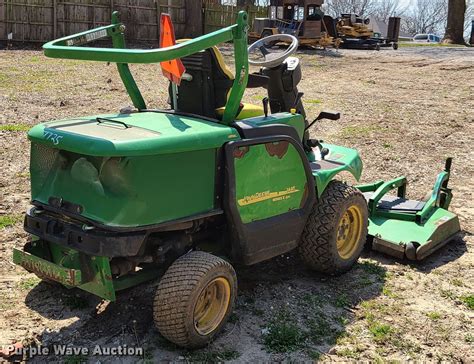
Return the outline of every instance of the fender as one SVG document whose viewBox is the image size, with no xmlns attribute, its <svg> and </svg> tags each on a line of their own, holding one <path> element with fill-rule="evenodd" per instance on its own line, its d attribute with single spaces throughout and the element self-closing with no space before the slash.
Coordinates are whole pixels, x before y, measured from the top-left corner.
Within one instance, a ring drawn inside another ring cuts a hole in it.
<svg viewBox="0 0 474 364">
<path fill-rule="evenodd" d="M 319 152 L 310 154 L 310 163 L 313 175 L 315 179 L 315 184 L 317 192 L 319 198 L 331 180 L 338 174 L 344 171 L 347 171 L 353 175 L 358 182 L 362 174 L 363 164 L 359 154 L 355 149 L 348 148 L 340 146 L 322 143 L 323 147 L 328 149 L 329 153 L 323 160 L 318 156 Z"/>
</svg>

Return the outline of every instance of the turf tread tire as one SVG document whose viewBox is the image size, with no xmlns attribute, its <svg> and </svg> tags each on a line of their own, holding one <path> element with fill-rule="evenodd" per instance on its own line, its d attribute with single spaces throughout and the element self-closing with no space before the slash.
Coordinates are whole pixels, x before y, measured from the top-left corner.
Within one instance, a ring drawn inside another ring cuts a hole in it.
<svg viewBox="0 0 474 364">
<path fill-rule="evenodd" d="M 316 271 L 331 275 L 337 275 L 347 272 L 357 260 L 363 249 L 366 241 L 368 220 L 367 204 L 364 197 L 360 191 L 354 187 L 348 185 L 339 181 L 331 181 L 326 188 L 319 199 L 315 204 L 305 226 L 298 248 L 299 254 L 304 263 L 312 269 Z M 337 251 L 336 238 L 336 230 L 340 219 L 345 210 L 352 204 L 357 204 L 362 210 L 363 227 L 359 244 L 350 259 L 342 259 Z"/>
<path fill-rule="evenodd" d="M 233 308 L 237 291 L 237 280 L 235 271 L 229 263 L 221 258 L 205 252 L 193 251 L 177 259 L 168 269 L 160 281 L 155 296 L 153 306 L 153 316 L 156 327 L 165 338 L 178 345 L 187 348 L 196 348 L 204 346 L 222 329 Z M 230 302 L 226 314 L 217 328 L 211 334 L 204 336 L 199 334 L 194 327 L 193 317 L 194 305 L 202 289 L 213 279 L 219 276 L 223 276 L 228 279 L 231 287 Z"/>
</svg>

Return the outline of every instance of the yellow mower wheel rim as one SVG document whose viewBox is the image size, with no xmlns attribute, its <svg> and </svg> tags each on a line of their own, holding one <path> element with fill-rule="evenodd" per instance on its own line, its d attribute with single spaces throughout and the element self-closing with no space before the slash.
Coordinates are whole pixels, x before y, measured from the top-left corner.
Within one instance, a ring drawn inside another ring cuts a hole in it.
<svg viewBox="0 0 474 364">
<path fill-rule="evenodd" d="M 361 237 L 363 226 L 363 215 L 360 207 L 352 204 L 345 212 L 338 223 L 336 240 L 338 253 L 342 259 L 350 259 L 356 250 Z"/>
<path fill-rule="evenodd" d="M 207 335 L 213 332 L 217 328 L 224 318 L 228 309 L 231 297 L 231 287 L 229 281 L 222 276 L 211 281 L 201 292 L 196 303 L 194 310 L 194 323 L 196 331 L 201 335 Z"/>
</svg>

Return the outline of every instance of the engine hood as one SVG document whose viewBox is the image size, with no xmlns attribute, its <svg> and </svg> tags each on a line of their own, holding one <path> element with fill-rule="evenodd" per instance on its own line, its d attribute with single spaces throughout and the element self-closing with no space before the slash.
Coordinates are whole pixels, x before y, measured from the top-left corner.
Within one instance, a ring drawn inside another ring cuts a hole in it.
<svg viewBox="0 0 474 364">
<path fill-rule="evenodd" d="M 233 128 L 215 122 L 192 117 L 163 112 L 138 112 L 140 113 L 97 115 L 42 123 L 32 128 L 28 134 L 30 140 L 58 149 L 95 156 L 130 156 L 163 154 L 215 148 L 222 146 L 225 142 L 240 139 L 238 132 Z"/>
</svg>

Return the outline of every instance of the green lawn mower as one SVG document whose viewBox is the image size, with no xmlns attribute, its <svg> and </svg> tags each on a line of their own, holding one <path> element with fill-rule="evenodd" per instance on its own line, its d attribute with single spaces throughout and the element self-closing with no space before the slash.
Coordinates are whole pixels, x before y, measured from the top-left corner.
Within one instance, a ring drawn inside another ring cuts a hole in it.
<svg viewBox="0 0 474 364">
<path fill-rule="evenodd" d="M 405 178 L 355 187 L 334 179 L 340 172 L 349 171 L 358 181 L 362 172 L 362 162 L 356 150 L 310 139 L 308 130 L 319 118 L 338 119 L 338 113 L 323 112 L 311 123 L 307 121 L 297 86 L 302 76 L 300 62 L 293 55 L 299 43 L 293 36 L 284 34 L 261 39 L 247 48 L 247 13 L 240 12 L 236 24 L 207 35 L 157 49 L 139 50 L 124 49 L 124 28 L 115 12 L 111 24 L 47 43 L 43 48 L 47 57 L 115 63 L 136 110 L 125 113 L 89 116 L 39 124 L 30 130 L 28 136 L 31 141 L 31 181 L 32 207 L 25 215 L 24 228 L 32 237 L 22 250 L 14 249 L 13 261 L 44 279 L 84 290 L 110 301 L 116 300 L 116 292 L 153 279 L 160 279 L 154 300 L 154 322 L 163 336 L 180 346 L 192 348 L 206 345 L 223 327 L 233 308 L 237 292 L 237 276 L 230 263 L 251 265 L 297 249 L 303 261 L 312 269 L 329 274 L 338 274 L 348 271 L 359 257 L 368 237 L 374 248 L 402 258 L 420 259 L 455 236 L 459 229 L 458 217 L 446 210 L 452 197 L 448 187 L 450 160 L 425 202 L 405 199 Z M 129 63 L 161 63 L 170 79 L 169 93 L 171 106 L 169 110 L 148 110 L 128 67 Z M 247 87 L 264 87 L 268 92 L 260 107 L 240 103 Z M 235 74 L 228 69 L 216 45 L 228 41 L 234 42 Z M 96 48 L 83 45 L 105 37 L 112 37 L 113 48 Z M 249 53 L 262 56 L 250 63 L 261 67 L 259 72 L 249 75 Z M 290 44 L 284 51 L 270 46 L 275 40 Z M 398 188 L 397 197 L 386 193 Z"/>
</svg>

